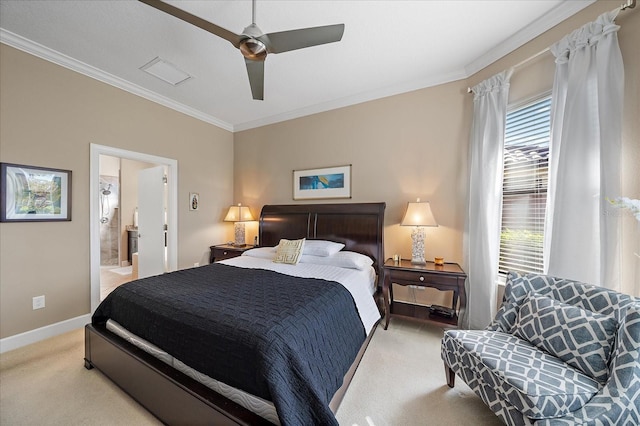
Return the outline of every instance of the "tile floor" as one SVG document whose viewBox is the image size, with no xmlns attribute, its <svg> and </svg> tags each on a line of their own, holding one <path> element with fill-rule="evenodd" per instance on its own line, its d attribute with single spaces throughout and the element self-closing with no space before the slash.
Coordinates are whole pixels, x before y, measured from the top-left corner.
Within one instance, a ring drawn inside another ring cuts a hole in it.
<svg viewBox="0 0 640 426">
<path fill-rule="evenodd" d="M 116 265 L 112 266 L 101 266 L 100 283 L 101 301 L 112 291 L 117 287 L 122 284 L 128 282 L 132 280 L 132 275 L 123 275 L 112 272 L 109 270 L 119 268 Z"/>
</svg>

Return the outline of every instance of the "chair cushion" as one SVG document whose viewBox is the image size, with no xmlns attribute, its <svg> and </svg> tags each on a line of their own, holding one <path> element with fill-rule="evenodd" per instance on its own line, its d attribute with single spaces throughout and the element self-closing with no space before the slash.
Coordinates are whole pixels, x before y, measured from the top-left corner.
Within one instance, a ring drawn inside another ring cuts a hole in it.
<svg viewBox="0 0 640 426">
<path fill-rule="evenodd" d="M 563 416 L 582 407 L 599 391 L 600 386 L 598 382 L 555 357 L 542 351 L 531 344 L 513 335 L 489 330 L 447 330 L 442 341 L 442 358 L 476 393 L 479 381 L 496 391 L 494 395 L 480 395 L 485 399 L 506 399 L 525 416 L 535 420 Z"/>
<path fill-rule="evenodd" d="M 603 384 L 608 380 L 608 365 L 618 324 L 613 317 L 599 314 L 557 301 L 548 297 L 533 293 L 526 296 L 519 308 L 513 334 L 529 342 L 535 346 L 557 357 Z"/>
</svg>

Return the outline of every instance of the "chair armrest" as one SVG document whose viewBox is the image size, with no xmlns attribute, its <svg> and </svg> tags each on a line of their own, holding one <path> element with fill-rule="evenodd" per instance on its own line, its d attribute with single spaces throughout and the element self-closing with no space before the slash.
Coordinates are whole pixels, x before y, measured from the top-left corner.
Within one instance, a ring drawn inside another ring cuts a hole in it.
<svg viewBox="0 0 640 426">
<path fill-rule="evenodd" d="M 519 303 L 504 301 L 496 314 L 495 318 L 492 321 L 485 329 L 489 331 L 500 331 L 506 333 L 511 334 L 516 322 L 519 309 Z"/>
</svg>

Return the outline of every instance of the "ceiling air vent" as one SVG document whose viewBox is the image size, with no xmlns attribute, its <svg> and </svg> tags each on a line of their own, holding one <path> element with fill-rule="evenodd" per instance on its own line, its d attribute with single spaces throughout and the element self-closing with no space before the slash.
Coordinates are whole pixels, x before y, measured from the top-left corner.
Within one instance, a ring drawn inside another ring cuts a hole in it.
<svg viewBox="0 0 640 426">
<path fill-rule="evenodd" d="M 192 76 L 179 69 L 174 65 L 158 57 L 144 65 L 140 69 L 174 86 L 176 86 L 192 78 Z"/>
</svg>

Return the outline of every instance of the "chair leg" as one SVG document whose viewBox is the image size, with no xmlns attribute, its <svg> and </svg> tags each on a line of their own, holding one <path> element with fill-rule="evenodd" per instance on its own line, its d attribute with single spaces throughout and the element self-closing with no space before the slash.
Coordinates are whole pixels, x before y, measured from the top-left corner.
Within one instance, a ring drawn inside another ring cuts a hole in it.
<svg viewBox="0 0 640 426">
<path fill-rule="evenodd" d="M 451 369 L 445 362 L 444 366 L 445 368 L 445 372 L 447 383 L 447 384 L 450 388 L 454 388 L 455 384 L 455 373 Z"/>
</svg>

